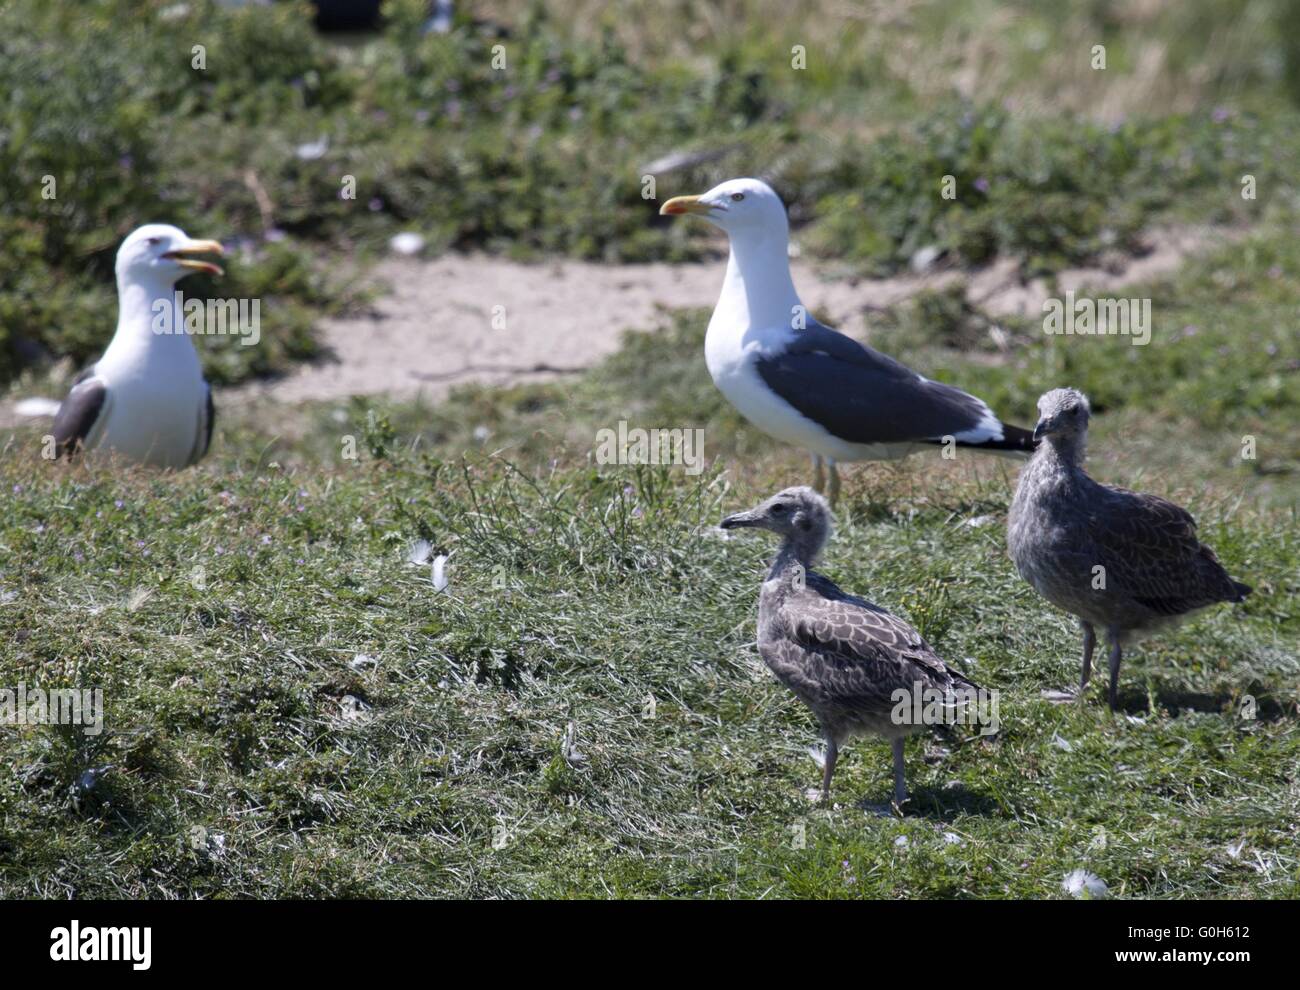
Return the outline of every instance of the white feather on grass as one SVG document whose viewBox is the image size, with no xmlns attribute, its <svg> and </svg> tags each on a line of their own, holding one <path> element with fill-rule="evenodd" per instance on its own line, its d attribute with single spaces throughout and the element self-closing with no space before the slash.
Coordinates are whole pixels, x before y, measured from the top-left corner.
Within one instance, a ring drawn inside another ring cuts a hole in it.
<svg viewBox="0 0 1300 990">
<path fill-rule="evenodd" d="M 15 402 L 13 410 L 16 415 L 28 418 L 55 417 L 61 405 L 59 401 L 43 397 L 32 397 Z"/>
<path fill-rule="evenodd" d="M 446 566 L 449 558 L 448 555 L 439 555 L 433 559 L 431 567 L 431 579 L 434 589 L 439 592 L 445 591 L 448 586 L 449 582 L 446 571 Z"/>
</svg>

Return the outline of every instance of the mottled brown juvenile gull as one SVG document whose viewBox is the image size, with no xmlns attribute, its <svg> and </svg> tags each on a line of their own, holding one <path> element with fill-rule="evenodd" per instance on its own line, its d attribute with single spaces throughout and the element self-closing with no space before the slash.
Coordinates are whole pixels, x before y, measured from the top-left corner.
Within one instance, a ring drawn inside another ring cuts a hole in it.
<svg viewBox="0 0 1300 990">
<path fill-rule="evenodd" d="M 892 459 L 945 444 L 1003 454 L 1026 455 L 1034 448 L 1030 431 L 1003 423 L 982 400 L 950 385 L 932 381 L 898 362 L 818 322 L 802 304 L 792 280 L 788 259 L 789 231 L 786 209 L 776 192 L 757 178 L 731 179 L 698 196 L 678 196 L 662 204 L 661 215 L 699 215 L 728 233 L 730 254 L 721 293 L 709 323 L 705 344 L 706 364 L 717 387 L 744 416 L 769 435 L 813 452 L 817 488 L 821 489 L 823 457 L 830 468 L 829 496 L 833 505 L 840 487 L 836 461 Z"/>
<path fill-rule="evenodd" d="M 1099 484 L 1082 469 L 1090 411 L 1087 397 L 1072 388 L 1058 388 L 1043 394 L 1038 403 L 1040 417 L 1034 435 L 1045 440 L 1021 474 L 1008 519 L 1009 552 L 1021 575 L 1050 602 L 1078 617 L 1084 634 L 1080 697 L 1088 684 L 1097 625 L 1104 629 L 1110 648 L 1109 707 L 1117 708 L 1117 685 L 1124 641 L 1218 602 L 1242 602 L 1252 589 L 1230 578 L 1211 549 L 1197 540 L 1195 521 L 1186 510 L 1160 497 Z"/>
<path fill-rule="evenodd" d="M 894 804 L 900 808 L 907 796 L 904 779 L 904 737 L 926 727 L 921 721 L 898 717 L 900 695 L 940 697 L 949 712 L 972 700 L 979 687 L 944 663 L 915 629 L 883 608 L 844 592 L 812 567 L 830 532 L 831 516 L 827 501 L 809 487 L 795 487 L 782 491 L 751 510 L 726 517 L 721 528 L 755 527 L 771 530 L 782 537 L 782 545 L 760 590 L 758 640 L 760 655 L 779 680 L 806 704 L 819 722 L 827 745 L 820 799 L 827 800 L 840 744 L 854 734 L 873 733 L 891 740 L 895 781 Z"/>
</svg>

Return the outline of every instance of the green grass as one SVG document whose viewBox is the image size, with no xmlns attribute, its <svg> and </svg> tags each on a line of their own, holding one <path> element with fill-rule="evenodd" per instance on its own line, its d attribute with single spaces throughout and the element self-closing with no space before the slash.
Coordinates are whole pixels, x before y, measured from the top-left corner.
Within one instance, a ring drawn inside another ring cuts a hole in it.
<svg viewBox="0 0 1300 990">
<path fill-rule="evenodd" d="M 1217 361 L 1218 349 L 1295 303 L 1256 268 L 1282 249 L 1264 234 L 1260 243 L 1204 263 L 1236 280 L 1204 333 L 1139 348 L 1075 339 L 1077 382 L 1104 392 L 1106 366 L 1164 368 L 1161 347 L 1192 348 L 1177 373 L 1149 373 L 1147 389 L 1114 389 L 1094 423 L 1092 470 L 1100 477 L 1178 497 L 1231 572 L 1257 589 L 1244 606 L 1217 608 L 1128 652 L 1115 716 L 1095 686 L 1085 706 L 1052 706 L 1039 692 L 1075 682 L 1079 644 L 1075 626 L 1018 579 L 1003 549 L 1013 467 L 1002 460 L 914 458 L 900 466 L 852 467 L 824 571 L 919 624 L 942 654 L 1000 693 L 1001 733 L 908 742 L 912 810 L 904 820 L 877 818 L 857 805 L 884 801 L 890 789 L 888 747 L 862 739 L 842 759 L 831 808 L 811 807 L 813 719 L 764 669 L 753 645 L 758 582 L 773 546 L 759 534 L 723 540 L 711 528 L 722 515 L 807 475 L 804 459 L 740 426 L 702 370 L 699 313 L 675 314 L 658 333 L 635 335 L 605 364 L 568 382 L 508 389 L 462 389 L 440 406 L 356 403 L 303 409 L 291 443 L 275 436 L 288 410 L 224 409 L 213 457 L 182 475 L 40 462 L 35 428 L 14 435 L 0 463 L 9 510 L 0 525 L 0 685 L 102 685 L 108 700 L 107 731 L 97 739 L 43 726 L 0 733 L 0 759 L 17 770 L 0 784 L 0 894 L 11 896 L 380 896 L 1057 897 L 1063 875 L 1082 866 L 1130 897 L 1296 897 L 1300 673 L 1294 454 L 1275 453 L 1266 470 L 1234 456 L 1239 434 L 1256 429 L 1266 450 L 1294 412 L 1292 392 L 1260 390 L 1254 356 Z M 594 430 L 623 418 L 639 426 L 703 426 L 711 465 L 698 479 L 672 468 L 595 466 Z M 1043 377 L 1017 385 L 1047 345 L 1028 335 L 1010 356 L 968 359 L 962 373 L 1018 396 L 1008 411 L 1023 415 Z M 1193 271 L 1141 291 L 1203 312 L 1216 305 Z M 405 552 L 420 537 L 450 556 L 450 587 L 440 595 Z M 951 348 L 894 327 L 900 355 L 928 372 Z M 109 767 L 91 790 L 77 786 L 87 768 Z M 1214 402 L 1227 382 L 1245 402 Z M 582 759 L 565 759 L 570 725 Z M 359 458 L 340 456 L 351 436 Z"/>
<path fill-rule="evenodd" d="M 930 478 L 938 492 L 906 512 L 866 518 L 858 492 L 825 562 L 835 579 L 913 617 L 924 611 L 937 649 L 1001 692 L 1002 732 L 994 739 L 909 743 L 913 812 L 904 822 L 875 819 L 853 805 L 888 794 L 887 747 L 871 740 L 854 745 L 835 784 L 836 809 L 815 810 L 801 796 L 817 775 L 803 748 L 815 739 L 811 718 L 763 669 L 752 644 L 757 580 L 772 548 L 761 539 L 720 541 L 706 531 L 724 513 L 791 479 L 783 468 L 735 489 L 716 476 L 693 482 L 665 468 L 599 472 L 569 462 L 538 478 L 486 457 L 459 463 L 405 453 L 331 472 L 239 471 L 228 459 L 171 479 L 131 473 L 5 469 L 4 484 L 21 484 L 3 528 L 6 603 L 0 608 L 5 683 L 102 685 L 109 702 L 108 730 L 96 740 L 49 727 L 0 735 L 5 763 L 18 769 L 0 788 L 0 891 L 7 896 L 1047 896 L 1071 868 L 1086 865 L 1127 896 L 1295 896 L 1295 768 L 1300 749 L 1296 720 L 1295 528 L 1206 503 L 1192 505 L 1229 569 L 1258 588 L 1246 607 L 1219 609 L 1129 655 L 1120 696 L 1129 718 L 1109 714 L 1096 690 L 1084 708 L 1055 708 L 1038 695 L 1076 677 L 1076 631 L 1017 578 L 1002 548 L 1007 491 L 1001 479 Z M 422 534 L 453 555 L 449 591 L 435 594 L 425 569 L 404 564 L 407 543 Z M 560 747 L 570 723 L 584 760 L 571 766 Z M 85 769 L 111 766 L 89 794 L 76 788 Z M 1232 861 L 1225 846 L 1245 839 L 1251 863 Z M 1244 695 L 1258 699 L 1260 719 L 1237 717 Z M 343 717 L 345 696 L 364 702 L 360 718 Z M 966 518 L 992 514 L 996 524 L 971 528 Z M 513 836 L 503 849 L 492 848 L 498 826 Z"/>
</svg>

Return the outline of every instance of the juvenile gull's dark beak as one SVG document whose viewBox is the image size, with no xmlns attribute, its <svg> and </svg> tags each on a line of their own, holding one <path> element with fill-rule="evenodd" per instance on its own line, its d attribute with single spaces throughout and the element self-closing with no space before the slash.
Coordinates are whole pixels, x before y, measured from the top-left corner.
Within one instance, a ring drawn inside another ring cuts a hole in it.
<svg viewBox="0 0 1300 990">
<path fill-rule="evenodd" d="M 761 526 L 762 517 L 754 510 L 744 512 L 737 513 L 723 519 L 720 523 L 720 528 L 725 529 L 753 527 Z"/>
<path fill-rule="evenodd" d="M 1033 432 L 1033 440 L 1037 443 L 1046 435 L 1050 432 L 1051 422 L 1047 419 L 1040 419 L 1036 425 Z"/>
</svg>

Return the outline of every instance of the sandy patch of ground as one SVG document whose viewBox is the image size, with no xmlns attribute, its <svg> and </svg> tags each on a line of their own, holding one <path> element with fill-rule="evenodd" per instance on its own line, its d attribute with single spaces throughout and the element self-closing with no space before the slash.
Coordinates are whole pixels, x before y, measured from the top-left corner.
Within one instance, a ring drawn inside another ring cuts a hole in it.
<svg viewBox="0 0 1300 990">
<path fill-rule="evenodd" d="M 664 308 L 713 306 L 721 285 L 725 260 L 688 265 L 640 264 L 613 266 L 567 260 L 544 264 L 525 264 L 488 256 L 447 255 L 431 261 L 389 260 L 378 266 L 373 275 L 389 288 L 368 314 L 323 322 L 321 336 L 338 360 L 304 367 L 282 380 L 249 385 L 237 390 L 288 402 L 370 394 L 442 396 L 453 385 L 472 381 L 497 384 L 577 372 L 616 350 L 624 331 L 652 329 Z M 827 267 L 798 259 L 793 262 L 794 279 L 806 304 L 844 331 L 860 338 L 867 336 L 871 311 L 892 307 L 923 290 L 964 283 L 969 298 L 992 316 L 1037 314 L 1049 293 L 1046 280 L 1020 281 L 1014 259 L 1005 259 L 972 274 L 949 269 L 884 279 L 830 278 Z M 1238 232 L 1200 228 L 1157 229 L 1147 236 L 1148 252 L 1141 257 L 1114 259 L 1106 267 L 1071 269 L 1058 275 L 1060 289 L 1107 291 L 1174 271 L 1190 255 L 1239 236 Z"/>
<path fill-rule="evenodd" d="M 532 265 L 481 255 L 445 255 L 434 260 L 390 259 L 377 266 L 372 275 L 385 290 L 368 313 L 321 322 L 320 335 L 335 359 L 304 366 L 284 378 L 224 390 L 217 402 L 265 398 L 288 403 L 378 394 L 406 397 L 421 393 L 436 400 L 455 385 L 472 381 L 498 385 L 582 371 L 616 349 L 624 331 L 653 329 L 663 308 L 712 307 L 720 288 L 725 260 L 686 265 L 640 264 L 613 266 L 568 260 Z M 940 270 L 885 279 L 832 278 L 828 267 L 796 258 L 793 277 L 807 306 L 847 333 L 865 339 L 872 311 L 892 307 L 921 291 L 962 283 L 970 300 L 991 315 L 1034 315 L 1049 295 L 1046 281 L 1021 282 L 1013 259 L 1004 259 L 974 273 Z M 1174 271 L 1190 255 L 1239 238 L 1244 231 L 1191 227 L 1153 230 L 1147 237 L 1149 250 L 1140 257 L 1115 258 L 1104 267 L 1068 270 L 1057 276 L 1060 290 L 1084 288 L 1103 293 Z M 13 422 L 11 399 L 0 403 L 0 426 Z"/>
</svg>

